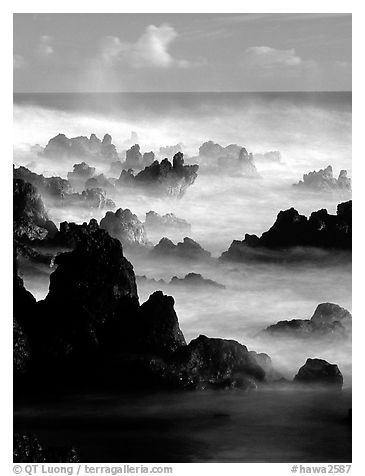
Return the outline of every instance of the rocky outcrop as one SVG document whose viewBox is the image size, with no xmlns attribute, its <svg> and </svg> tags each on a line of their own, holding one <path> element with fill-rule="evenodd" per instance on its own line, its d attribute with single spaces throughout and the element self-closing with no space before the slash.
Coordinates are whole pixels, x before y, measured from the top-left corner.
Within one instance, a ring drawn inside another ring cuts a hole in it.
<svg viewBox="0 0 365 476">
<path fill-rule="evenodd" d="M 63 200 L 55 203 L 55 205 L 63 207 L 71 206 L 87 208 L 104 209 L 114 209 L 116 206 L 113 200 L 107 197 L 106 193 L 103 189 L 99 188 L 93 188 L 84 190 L 80 193 L 73 193 L 65 196 Z"/>
<path fill-rule="evenodd" d="M 176 286 L 191 286 L 196 289 L 197 288 L 204 288 L 209 287 L 207 288 L 225 289 L 225 286 L 213 280 L 208 279 L 204 278 L 201 274 L 193 273 L 188 273 L 184 278 L 180 278 L 173 276 L 169 284 Z"/>
<path fill-rule="evenodd" d="M 211 254 L 207 251 L 203 249 L 200 245 L 189 237 L 184 237 L 183 242 L 179 242 L 175 245 L 170 239 L 164 237 L 160 241 L 151 251 L 152 254 L 161 257 L 173 257 L 185 259 L 196 259 L 205 260 L 210 258 Z"/>
<path fill-rule="evenodd" d="M 121 243 L 108 235 L 107 231 L 100 229 L 94 221 L 93 226 L 80 235 L 74 251 L 59 254 L 54 261 L 57 267 L 50 277 L 49 291 L 44 301 L 39 303 L 39 311 L 42 317 L 43 338 L 41 345 L 45 353 L 58 359 L 86 357 L 104 346 L 115 345 L 114 339 L 120 340 L 128 335 L 131 317 L 138 307 L 138 297 L 133 268 L 129 261 L 124 257 Z"/>
<path fill-rule="evenodd" d="M 263 331 L 263 334 L 275 337 L 284 336 L 282 337 L 310 338 L 315 339 L 325 337 L 348 337 L 351 330 L 352 317 L 350 312 L 336 304 L 330 303 L 320 303 L 317 307 L 313 315 L 310 319 L 296 319 L 279 321 L 275 324 L 270 326 Z"/>
<path fill-rule="evenodd" d="M 92 158 L 114 160 L 118 160 L 118 156 L 116 148 L 112 143 L 112 139 L 109 134 L 105 134 L 102 141 L 94 134 L 91 134 L 89 138 L 85 136 L 81 136 L 72 138 L 68 138 L 63 134 L 58 134 L 58 135 L 50 139 L 43 152 L 44 156 L 52 158 L 88 158 Z"/>
<path fill-rule="evenodd" d="M 119 208 L 115 213 L 111 212 L 107 212 L 104 218 L 100 222 L 100 228 L 108 231 L 109 235 L 117 239 L 125 246 L 141 245 L 143 246 L 148 244 L 146 232 L 143 223 L 139 220 L 137 216 L 128 209 Z"/>
<path fill-rule="evenodd" d="M 72 172 L 68 172 L 67 177 L 69 181 L 73 187 L 84 186 L 85 182 L 89 179 L 94 176 L 95 172 L 95 167 L 90 167 L 86 162 L 82 162 L 78 164 L 74 164 Z"/>
<path fill-rule="evenodd" d="M 72 192 L 72 188 L 68 180 L 64 179 L 60 177 L 45 177 L 41 174 L 37 174 L 31 171 L 25 167 L 21 166 L 13 169 L 13 175 L 14 179 L 21 179 L 28 183 L 32 184 L 38 191 L 43 197 L 50 197 L 56 199 L 61 199 Z"/>
<path fill-rule="evenodd" d="M 229 173 L 240 173 L 246 176 L 255 177 L 259 176 L 254 161 L 254 157 L 252 153 L 248 153 L 245 147 L 242 147 L 236 144 L 231 144 L 225 147 L 211 141 L 209 141 L 202 144 L 199 149 L 199 157 L 210 160 L 210 165 L 219 167 L 219 169 Z"/>
<path fill-rule="evenodd" d="M 155 291 L 146 302 L 141 305 L 138 316 L 138 331 L 136 344 L 145 352 L 164 357 L 170 356 L 179 348 L 186 345 L 185 339 L 180 329 L 177 316 L 174 307 L 174 301 L 173 297 L 164 295 L 161 291 Z"/>
<path fill-rule="evenodd" d="M 164 233 L 165 232 L 179 230 L 177 231 L 191 232 L 191 226 L 186 220 L 176 217 L 173 213 L 169 213 L 161 215 L 153 211 L 149 211 L 146 215 L 145 222 L 144 224 L 147 231 Z"/>
<path fill-rule="evenodd" d="M 343 384 L 343 377 L 337 365 L 335 364 L 331 364 L 324 360 L 315 358 L 314 359 L 308 358 L 304 366 L 301 367 L 294 378 L 294 383 L 298 383 L 311 386 L 320 386 L 333 387 L 337 389 L 341 389 Z"/>
<path fill-rule="evenodd" d="M 294 247 L 310 247 L 321 248 L 329 250 L 335 249 L 346 250 L 351 250 L 352 246 L 352 200 L 338 205 L 336 215 L 331 215 L 324 209 L 312 213 L 309 219 L 293 208 L 279 212 L 276 220 L 273 226 L 259 238 L 255 235 L 250 235 L 246 234 L 243 241 L 234 240 L 228 250 L 222 254 L 222 259 L 239 260 L 246 259 L 248 248 L 262 248 L 282 250 Z"/>
<path fill-rule="evenodd" d="M 140 152 L 140 148 L 139 144 L 133 144 L 126 152 L 126 159 L 124 163 L 123 162 L 123 167 L 127 169 L 138 170 L 144 169 L 146 167 L 150 166 L 155 160 L 155 155 L 153 151 L 142 153 Z"/>
<path fill-rule="evenodd" d="M 142 188 L 145 192 L 149 192 L 155 194 L 162 194 L 170 196 L 182 197 L 188 187 L 194 183 L 197 177 L 198 165 L 184 165 L 183 153 L 178 153 L 174 156 L 172 165 L 168 159 L 162 160 L 160 164 L 157 160 L 136 175 L 135 176 L 132 169 L 123 170 L 116 184 L 118 187 L 137 187 Z"/>
<path fill-rule="evenodd" d="M 13 182 L 13 233 L 15 238 L 33 240 L 38 239 L 42 239 L 53 236 L 57 230 L 56 226 L 49 219 L 42 200 L 35 187 L 31 184 L 27 183 L 20 179 L 15 179 Z"/>
<path fill-rule="evenodd" d="M 186 346 L 180 347 L 175 353 L 171 362 L 172 374 L 179 383 L 179 386 L 190 388 L 202 389 L 211 388 L 257 388 L 257 383 L 265 381 L 265 372 L 263 368 L 257 364 L 256 358 L 252 356 L 245 346 L 235 341 L 215 338 L 209 338 L 201 334 L 199 337 L 193 340 Z"/>
<path fill-rule="evenodd" d="M 296 187 L 309 190 L 320 191 L 326 191 L 324 192 L 333 191 L 351 191 L 351 179 L 347 177 L 347 170 L 341 170 L 337 179 L 333 176 L 333 170 L 331 165 L 328 165 L 325 169 L 321 169 L 318 171 L 313 171 L 303 175 L 303 180 L 293 185 Z"/>
</svg>

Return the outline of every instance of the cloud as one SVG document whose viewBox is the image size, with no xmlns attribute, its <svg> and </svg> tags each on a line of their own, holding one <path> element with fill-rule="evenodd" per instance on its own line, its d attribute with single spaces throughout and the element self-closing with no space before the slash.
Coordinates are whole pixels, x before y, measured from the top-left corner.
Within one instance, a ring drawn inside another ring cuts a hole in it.
<svg viewBox="0 0 365 476">
<path fill-rule="evenodd" d="M 15 69 L 19 69 L 23 68 L 26 64 L 26 62 L 23 56 L 18 54 L 14 54 L 13 57 L 13 68 Z"/>
<path fill-rule="evenodd" d="M 266 69 L 270 69 L 278 67 L 296 67 L 303 64 L 303 60 L 296 54 L 294 49 L 281 50 L 265 46 L 254 46 L 246 49 L 243 57 L 244 65 Z"/>
<path fill-rule="evenodd" d="M 42 35 L 40 38 L 39 43 L 36 49 L 38 55 L 42 57 L 42 58 L 46 58 L 52 56 L 54 53 L 54 49 L 52 44 L 54 39 L 50 36 L 46 35 Z"/>
<path fill-rule="evenodd" d="M 174 28 L 167 24 L 162 24 L 161 26 L 149 25 L 144 32 L 136 42 L 122 42 L 119 37 L 109 36 L 103 38 L 100 54 L 102 59 L 105 64 L 111 65 L 118 61 L 126 63 L 134 68 L 150 67 L 161 68 L 177 67 L 184 68 L 191 66 L 189 61 L 174 58 L 169 51 L 170 44 L 179 36 Z"/>
</svg>

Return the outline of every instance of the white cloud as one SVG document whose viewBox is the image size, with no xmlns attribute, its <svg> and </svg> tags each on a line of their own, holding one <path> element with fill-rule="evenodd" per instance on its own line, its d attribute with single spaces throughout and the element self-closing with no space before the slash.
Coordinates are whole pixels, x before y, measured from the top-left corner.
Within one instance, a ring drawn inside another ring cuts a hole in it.
<svg viewBox="0 0 365 476">
<path fill-rule="evenodd" d="M 14 54 L 13 57 L 13 68 L 15 69 L 19 69 L 23 68 L 26 64 L 26 62 L 23 56 L 18 54 Z"/>
<path fill-rule="evenodd" d="M 190 66 L 189 61 L 176 59 L 169 53 L 169 46 L 178 36 L 176 30 L 168 24 L 164 24 L 158 27 L 154 25 L 149 25 L 139 39 L 134 43 L 121 41 L 119 37 L 108 36 L 103 39 L 101 47 L 101 57 L 105 64 L 112 64 L 117 61 L 121 61 L 126 63 L 135 68 L 147 67 L 166 68 L 174 66 L 184 68 Z"/>
<path fill-rule="evenodd" d="M 296 67 L 303 64 L 303 60 L 296 54 L 294 49 L 282 50 L 277 49 L 266 46 L 255 46 L 246 49 L 243 58 L 245 65 L 267 69 L 283 66 L 292 67 Z"/>
<path fill-rule="evenodd" d="M 54 39 L 50 36 L 46 35 L 41 35 L 39 43 L 37 47 L 37 52 L 41 57 L 46 58 L 52 56 L 54 53 L 54 49 L 52 44 Z"/>
</svg>

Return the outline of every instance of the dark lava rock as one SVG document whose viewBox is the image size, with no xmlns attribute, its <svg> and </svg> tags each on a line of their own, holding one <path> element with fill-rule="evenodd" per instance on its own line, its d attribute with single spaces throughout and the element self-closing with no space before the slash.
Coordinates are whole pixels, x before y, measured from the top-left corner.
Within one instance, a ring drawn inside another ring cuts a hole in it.
<svg viewBox="0 0 365 476">
<path fill-rule="evenodd" d="M 329 386 L 341 389 L 343 384 L 343 377 L 337 365 L 335 364 L 331 364 L 324 360 L 315 358 L 313 359 L 308 358 L 304 366 L 300 368 L 297 374 L 294 378 L 294 382 L 312 386 L 313 385 Z"/>
<path fill-rule="evenodd" d="M 122 171 L 116 185 L 123 187 L 128 186 L 134 186 L 141 187 L 146 191 L 158 194 L 164 194 L 170 196 L 182 197 L 188 187 L 194 183 L 197 177 L 198 165 L 184 165 L 183 153 L 179 152 L 174 156 L 172 165 L 168 159 L 163 159 L 160 164 L 156 159 L 151 165 L 146 167 L 140 172 L 134 176 L 132 169 Z"/>
<path fill-rule="evenodd" d="M 160 356 L 168 356 L 181 347 L 186 345 L 185 339 L 180 329 L 177 316 L 174 307 L 174 301 L 173 297 L 164 295 L 161 291 L 155 291 L 146 302 L 141 305 L 138 316 L 138 333 L 137 342 L 145 352 L 151 353 Z"/>
<path fill-rule="evenodd" d="M 37 438 L 34 434 L 26 434 L 14 433 L 13 450 L 13 463 L 77 463 L 81 461 L 75 449 L 73 448 L 54 449 L 50 448 L 44 448 Z"/>
<path fill-rule="evenodd" d="M 204 250 L 199 244 L 190 238 L 186 237 L 183 240 L 183 242 L 178 242 L 176 246 L 172 241 L 165 237 L 160 240 L 160 241 L 150 252 L 161 257 L 173 257 L 187 259 L 199 259 L 203 260 L 210 259 L 211 255 L 208 251 Z"/>
<path fill-rule="evenodd" d="M 81 136 L 69 139 L 63 134 L 58 134 L 58 135 L 50 139 L 43 152 L 44 156 L 53 158 L 86 157 L 113 160 L 118 160 L 118 156 L 116 148 L 112 143 L 112 137 L 106 133 L 102 141 L 94 134 L 91 134 L 89 139 L 85 136 Z"/>
<path fill-rule="evenodd" d="M 175 276 L 171 278 L 170 285 L 187 286 L 192 286 L 195 288 L 207 287 L 211 287 L 219 289 L 225 289 L 225 286 L 212 280 L 204 278 L 201 274 L 195 273 L 189 273 L 183 278 L 179 278 Z"/>
<path fill-rule="evenodd" d="M 132 265 L 123 255 L 122 245 L 118 240 L 111 238 L 107 232 L 98 228 L 96 223 L 94 229 L 87 233 L 81 235 L 73 251 L 58 255 L 55 260 L 57 267 L 50 277 L 49 292 L 44 301 L 40 302 L 39 306 L 43 319 L 43 330 L 47 337 L 42 344 L 47 352 L 55 356 L 63 358 L 72 355 L 85 355 L 96 350 L 101 346 L 105 345 L 128 334 L 131 316 L 138 307 L 138 299 L 134 273 Z"/>
<path fill-rule="evenodd" d="M 275 336 L 291 336 L 301 338 L 309 337 L 312 338 L 320 338 L 325 336 L 338 337 L 347 337 L 350 333 L 352 317 L 350 312 L 336 304 L 330 303 L 320 303 L 317 307 L 311 319 L 297 319 L 280 321 L 264 330 L 264 334 Z"/>
<path fill-rule="evenodd" d="M 319 171 L 313 171 L 303 175 L 303 181 L 300 181 L 293 186 L 316 191 L 330 191 L 334 190 L 347 191 L 351 191 L 351 179 L 347 177 L 347 170 L 341 170 L 339 175 L 337 179 L 333 176 L 333 170 L 331 164 L 324 169 L 320 169 Z"/>
<path fill-rule="evenodd" d="M 20 239 L 25 238 L 30 240 L 41 239 L 54 235 L 57 229 L 53 222 L 49 220 L 42 200 L 35 187 L 31 184 L 16 178 L 13 182 L 13 236 Z"/>
<path fill-rule="evenodd" d="M 172 213 L 168 213 L 164 215 L 160 215 L 154 211 L 150 211 L 146 214 L 145 225 L 146 229 L 155 232 L 162 232 L 178 230 L 187 232 L 191 232 L 191 225 L 185 220 L 177 217 Z"/>
<path fill-rule="evenodd" d="M 173 369 L 172 374 L 180 386 L 200 389 L 211 388 L 256 388 L 258 382 L 263 382 L 265 378 L 265 372 L 250 353 L 245 346 L 233 340 L 211 338 L 201 335 L 193 340 L 186 346 L 179 348 L 175 353 L 172 359 L 171 364 Z"/>
<path fill-rule="evenodd" d="M 117 238 L 124 246 L 142 245 L 143 246 L 148 244 L 146 232 L 143 223 L 139 220 L 137 216 L 128 209 L 119 208 L 115 213 L 111 212 L 107 212 L 104 218 L 100 222 L 100 228 L 105 229 L 113 238 Z"/>
<path fill-rule="evenodd" d="M 338 205 L 336 215 L 331 215 L 324 209 L 312 213 L 309 219 L 304 216 L 299 214 L 294 208 L 279 212 L 276 220 L 273 226 L 259 238 L 255 235 L 250 235 L 246 234 L 243 241 L 234 240 L 228 250 L 221 255 L 223 259 L 239 260 L 247 258 L 247 248 L 287 249 L 293 247 L 316 247 L 330 250 L 334 249 L 351 250 L 352 246 L 352 200 Z"/>
</svg>

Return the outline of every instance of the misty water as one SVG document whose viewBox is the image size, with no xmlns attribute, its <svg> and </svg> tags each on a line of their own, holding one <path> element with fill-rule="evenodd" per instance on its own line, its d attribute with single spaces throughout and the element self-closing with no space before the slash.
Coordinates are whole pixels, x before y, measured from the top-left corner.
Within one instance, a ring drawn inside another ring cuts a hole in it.
<svg viewBox="0 0 365 476">
<path fill-rule="evenodd" d="M 125 254 L 134 266 L 135 274 L 168 281 L 174 276 L 182 277 L 193 271 L 226 286 L 222 290 L 163 285 L 148 281 L 138 285 L 139 302 L 144 302 L 153 291 L 160 289 L 173 296 L 180 325 L 187 342 L 201 334 L 211 337 L 233 338 L 251 349 L 269 354 L 275 367 L 285 378 L 292 379 L 308 357 L 318 357 L 337 364 L 344 376 L 344 393 L 335 397 L 324 393 L 270 390 L 252 393 L 192 393 L 137 396 L 82 396 L 83 410 L 79 416 L 80 402 L 71 400 L 62 403 L 51 400 L 44 405 L 19 404 L 14 415 L 18 428 L 32 428 L 57 445 L 64 439 L 92 455 L 95 448 L 95 461 L 114 461 L 119 448 L 121 460 L 148 461 L 154 453 L 162 461 L 167 461 L 156 448 L 167 444 L 171 461 L 345 461 L 350 459 L 349 427 L 346 422 L 347 411 L 351 404 L 351 341 L 300 342 L 289 339 L 264 339 L 257 335 L 261 330 L 279 320 L 311 317 L 318 303 L 333 302 L 351 311 L 351 264 L 339 255 L 327 264 L 305 259 L 295 263 L 222 263 L 217 259 L 234 239 L 243 239 L 246 232 L 260 235 L 273 224 L 278 212 L 291 207 L 308 216 L 313 211 L 325 208 L 335 214 L 337 204 L 351 198 L 348 194 L 303 192 L 292 187 L 305 173 L 332 165 L 336 176 L 343 169 L 347 169 L 351 177 L 351 93 L 209 93 L 127 94 L 15 94 L 14 99 L 14 164 L 27 166 L 38 173 L 65 176 L 82 158 L 58 161 L 38 156 L 32 146 L 39 144 L 44 147 L 50 138 L 61 132 L 68 137 L 111 134 L 119 152 L 129 148 L 131 131 L 136 131 L 142 151 L 158 151 L 159 147 L 181 143 L 187 163 L 195 163 L 199 146 L 208 139 L 225 146 L 235 142 L 254 154 L 277 150 L 282 154 L 282 164 L 256 163 L 260 178 L 252 178 L 213 172 L 202 165 L 197 180 L 181 199 L 151 197 L 138 192 L 109 194 L 119 208 L 128 208 L 144 222 L 146 212 L 172 213 L 192 224 L 191 237 L 212 253 L 212 261 L 152 259 L 143 251 L 125 250 Z M 104 216 L 106 210 L 64 209 L 46 202 L 50 218 L 57 224 L 65 220 L 79 223 Z M 21 267 L 26 287 L 40 300 L 47 294 L 50 268 Z M 140 455 L 132 450 L 134 444 L 154 441 L 155 452 Z M 110 164 L 91 160 L 89 164 L 108 175 Z M 167 236 L 175 242 L 186 235 L 176 232 Z M 155 244 L 162 236 L 150 235 L 149 240 Z"/>
</svg>

